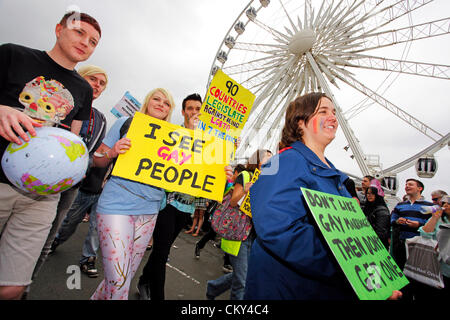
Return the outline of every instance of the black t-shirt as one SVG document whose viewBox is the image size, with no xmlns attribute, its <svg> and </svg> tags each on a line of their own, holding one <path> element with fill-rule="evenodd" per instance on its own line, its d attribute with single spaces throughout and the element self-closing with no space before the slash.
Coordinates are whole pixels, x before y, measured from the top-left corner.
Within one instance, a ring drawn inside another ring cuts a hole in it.
<svg viewBox="0 0 450 320">
<path fill-rule="evenodd" d="M 89 120 L 93 94 L 92 87 L 74 70 L 69 70 L 56 63 L 46 52 L 13 44 L 5 44 L 0 46 L 0 104 L 20 109 L 32 117 L 43 119 L 49 119 L 70 126 L 73 120 Z M 0 136 L 0 154 L 2 155 L 9 142 Z M 9 183 L 1 169 L 0 176 L 0 182 Z"/>
</svg>

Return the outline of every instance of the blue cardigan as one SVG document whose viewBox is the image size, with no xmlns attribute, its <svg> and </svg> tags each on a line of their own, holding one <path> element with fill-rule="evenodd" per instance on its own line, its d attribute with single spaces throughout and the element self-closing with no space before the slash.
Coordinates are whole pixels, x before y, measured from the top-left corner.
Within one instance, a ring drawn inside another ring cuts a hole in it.
<svg viewBox="0 0 450 320">
<path fill-rule="evenodd" d="M 290 149 L 275 156 L 263 167 L 260 177 L 250 190 L 251 207 L 254 226 L 257 236 L 251 251 L 247 277 L 245 299 L 256 300 L 289 299 L 311 300 L 328 299 L 355 299 L 355 295 L 314 222 L 300 189 L 302 187 L 351 198 L 343 183 L 348 177 L 339 171 L 328 161 L 331 167 L 326 166 L 310 149 L 300 142 L 295 142 Z M 275 165 L 279 162 L 278 172 L 273 175 L 264 175 L 270 165 Z"/>
</svg>

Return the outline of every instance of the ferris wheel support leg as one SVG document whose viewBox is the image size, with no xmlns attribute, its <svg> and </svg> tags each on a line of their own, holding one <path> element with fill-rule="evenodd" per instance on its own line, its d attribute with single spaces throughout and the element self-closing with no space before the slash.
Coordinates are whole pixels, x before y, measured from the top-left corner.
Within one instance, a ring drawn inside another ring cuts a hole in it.
<svg viewBox="0 0 450 320">
<path fill-rule="evenodd" d="M 310 52 L 305 53 L 305 54 L 320 84 L 324 91 L 333 101 L 335 105 L 336 112 L 336 116 L 341 127 L 352 151 L 358 165 L 361 171 L 363 176 L 371 174 L 371 173 L 365 161 L 364 155 L 358 141 L 353 132 L 350 128 L 345 118 L 342 113 L 342 110 L 329 87 L 318 66 Z"/>
</svg>

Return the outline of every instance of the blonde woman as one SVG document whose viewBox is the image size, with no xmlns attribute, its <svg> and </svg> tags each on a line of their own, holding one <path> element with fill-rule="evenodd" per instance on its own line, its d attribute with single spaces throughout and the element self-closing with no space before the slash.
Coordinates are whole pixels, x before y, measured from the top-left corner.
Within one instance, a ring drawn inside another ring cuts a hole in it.
<svg viewBox="0 0 450 320">
<path fill-rule="evenodd" d="M 98 202 L 97 211 L 97 220 L 100 245 L 103 257 L 104 279 L 92 296 L 92 300 L 105 299 L 128 299 L 129 287 L 152 236 L 158 213 L 165 196 L 164 190 L 159 188 L 113 176 L 112 176 L 106 184 Z M 130 139 L 120 136 L 120 129 L 128 117 L 124 117 L 117 120 L 110 130 L 97 151 L 94 155 L 94 162 L 96 166 L 106 166 L 120 154 L 125 153 L 131 146 Z M 170 93 L 161 87 L 149 92 L 145 98 L 141 112 L 161 120 L 169 121 L 175 103 Z"/>
</svg>

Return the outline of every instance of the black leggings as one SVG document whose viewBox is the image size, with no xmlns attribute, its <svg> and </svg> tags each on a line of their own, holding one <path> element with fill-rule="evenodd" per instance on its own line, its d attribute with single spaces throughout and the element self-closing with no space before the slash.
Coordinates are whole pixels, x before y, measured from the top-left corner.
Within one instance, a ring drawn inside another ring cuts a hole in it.
<svg viewBox="0 0 450 320">
<path fill-rule="evenodd" d="M 186 225 L 191 214 L 182 212 L 173 207 L 169 203 L 158 215 L 153 235 L 153 248 L 138 283 L 147 283 L 149 286 L 151 300 L 164 300 L 164 292 L 166 269 L 166 263 L 170 252 L 170 248 L 180 232 Z"/>
<path fill-rule="evenodd" d="M 200 249 L 203 249 L 206 244 L 209 240 L 214 240 L 216 236 L 216 233 L 211 227 L 208 232 L 199 240 L 197 244 Z"/>
</svg>

